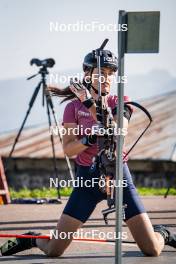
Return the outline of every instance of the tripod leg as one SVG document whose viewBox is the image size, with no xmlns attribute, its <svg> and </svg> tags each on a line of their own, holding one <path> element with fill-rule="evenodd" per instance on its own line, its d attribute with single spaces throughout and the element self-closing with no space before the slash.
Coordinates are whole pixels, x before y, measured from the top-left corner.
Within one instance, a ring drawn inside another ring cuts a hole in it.
<svg viewBox="0 0 176 264">
<path fill-rule="evenodd" d="M 165 195 L 164 193 L 164 198 L 167 198 L 168 195 L 170 190 L 170 185 L 167 189 Z"/>
<path fill-rule="evenodd" d="M 55 175 L 56 179 L 59 179 L 58 174 L 57 166 L 56 161 L 56 156 L 55 152 L 54 139 L 53 135 L 51 132 L 50 138 L 52 147 L 53 157 L 53 162 Z M 49 106 L 47 98 L 46 97 L 46 102 L 47 110 L 48 120 L 49 128 L 50 128 L 52 124 L 51 122 L 51 118 L 50 113 Z M 57 187 L 58 194 L 58 198 L 61 199 L 60 192 L 60 188 L 58 183 L 58 189 Z"/>
<path fill-rule="evenodd" d="M 46 95 L 49 105 L 51 109 L 55 124 L 58 129 L 59 126 L 58 125 L 56 116 L 54 107 L 51 96 L 48 91 L 46 94 Z M 69 169 L 70 176 L 73 181 L 74 181 L 74 177 L 73 172 L 70 161 L 67 155 L 66 156 L 64 152 L 64 157 L 66 161 L 68 169 Z M 58 136 L 61 143 L 62 144 L 63 144 L 59 129 L 58 130 Z"/>
<path fill-rule="evenodd" d="M 167 172 L 166 176 L 168 183 L 168 187 L 165 194 L 164 193 L 164 198 L 167 198 L 168 195 L 171 187 L 172 187 L 171 182 L 171 180 L 169 176 L 171 175 L 168 173 Z"/>
<path fill-rule="evenodd" d="M 9 158 L 11 157 L 14 151 L 16 145 L 23 129 L 26 121 L 33 105 L 39 91 L 40 90 L 41 82 L 40 82 L 36 88 L 29 103 L 29 107 L 26 114 L 21 126 L 16 137 L 14 141 L 14 143 L 11 150 L 9 154 Z"/>
</svg>

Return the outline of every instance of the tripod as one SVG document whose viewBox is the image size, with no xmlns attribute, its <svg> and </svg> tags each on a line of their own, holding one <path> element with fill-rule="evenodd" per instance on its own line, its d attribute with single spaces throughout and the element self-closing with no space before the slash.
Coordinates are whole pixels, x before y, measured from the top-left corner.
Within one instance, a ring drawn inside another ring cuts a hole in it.
<svg viewBox="0 0 176 264">
<path fill-rule="evenodd" d="M 50 128 L 52 124 L 51 116 L 51 112 L 52 113 L 55 125 L 58 127 L 58 125 L 54 107 L 50 93 L 47 90 L 46 79 L 46 75 L 49 74 L 46 65 L 42 66 L 37 74 L 30 76 L 30 77 L 26 79 L 29 80 L 37 76 L 37 75 L 41 75 L 41 80 L 35 89 L 31 99 L 29 103 L 29 107 L 27 111 L 24 119 L 21 126 L 15 139 L 11 150 L 9 154 L 9 158 L 11 158 L 16 146 L 27 119 L 30 113 L 36 98 L 38 94 L 41 87 L 42 87 L 42 104 L 43 108 L 46 102 L 46 107 L 48 119 L 48 123 L 49 127 Z M 55 179 L 58 179 L 58 173 L 56 161 L 56 156 L 54 142 L 54 138 L 52 133 L 50 133 L 50 139 L 52 148 L 53 160 Z M 70 174 L 72 180 L 74 178 L 70 162 L 68 157 L 65 154 L 65 157 Z M 61 203 L 60 189 L 59 184 L 57 190 L 58 197 L 57 202 Z M 62 138 L 60 134 L 58 128 L 58 134 L 60 142 L 62 143 Z"/>
</svg>

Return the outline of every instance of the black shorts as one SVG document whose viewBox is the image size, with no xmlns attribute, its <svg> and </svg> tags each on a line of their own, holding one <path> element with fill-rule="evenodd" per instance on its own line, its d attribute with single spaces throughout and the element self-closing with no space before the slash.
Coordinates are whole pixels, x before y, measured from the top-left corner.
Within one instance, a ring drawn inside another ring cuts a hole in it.
<svg viewBox="0 0 176 264">
<path fill-rule="evenodd" d="M 100 191 L 98 183 L 92 187 L 80 186 L 74 188 L 72 193 L 64 209 L 63 213 L 73 217 L 79 220 L 84 223 L 90 216 L 99 202 L 106 199 L 106 195 Z M 133 183 L 131 175 L 126 162 L 123 167 L 123 179 L 126 180 L 127 186 L 123 188 L 123 204 L 126 204 L 125 213 L 125 221 L 132 217 L 145 212 L 145 210 L 140 198 Z M 90 166 L 83 166 L 77 165 L 76 174 L 76 178 L 83 181 L 90 180 L 93 178 L 99 178 L 99 171 L 96 170 L 92 173 L 90 173 Z"/>
</svg>

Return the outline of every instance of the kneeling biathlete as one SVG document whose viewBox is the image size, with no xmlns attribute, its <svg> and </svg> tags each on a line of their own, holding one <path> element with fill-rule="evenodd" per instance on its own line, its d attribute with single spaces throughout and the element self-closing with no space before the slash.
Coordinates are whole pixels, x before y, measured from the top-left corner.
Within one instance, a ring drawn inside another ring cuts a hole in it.
<svg viewBox="0 0 176 264">
<path fill-rule="evenodd" d="M 75 162 L 76 164 L 76 179 L 83 178 L 84 181 L 100 177 L 100 172 L 97 166 L 91 171 L 92 163 L 92 159 L 98 154 L 97 139 L 97 135 L 89 135 L 85 134 L 76 136 L 71 131 L 78 126 L 83 127 L 83 130 L 91 128 L 97 124 L 97 118 L 96 109 L 98 97 L 98 81 L 95 77 L 98 73 L 97 62 L 92 52 L 85 56 L 83 64 L 84 76 L 83 82 L 84 88 L 77 89 L 73 83 L 64 89 L 53 87 L 49 87 L 50 91 L 56 96 L 63 98 L 62 102 L 69 101 L 65 108 L 63 118 L 63 127 L 71 132 L 63 136 L 63 146 L 65 154 L 69 157 L 76 156 Z M 123 204 L 126 205 L 125 209 L 125 221 L 135 241 L 143 253 L 147 256 L 159 256 L 165 244 L 176 248 L 176 236 L 170 232 L 167 228 L 161 225 L 153 226 L 152 225 L 134 185 L 127 163 L 127 158 L 124 150 L 123 154 L 124 158 L 123 167 L 123 178 L 127 183 L 123 190 Z M 65 207 L 56 227 L 58 233 L 64 232 L 67 234 L 76 231 L 83 226 L 94 210 L 99 202 L 107 199 L 107 194 L 101 191 L 98 183 L 90 187 L 75 187 Z M 11 255 L 33 247 L 37 247 L 42 250 L 45 254 L 52 257 L 61 256 L 74 238 L 71 236 L 64 239 L 59 238 L 46 239 L 32 238 L 22 238 L 10 239 L 1 246 L 0 249 L 2 255 Z M 114 116 L 114 123 L 116 119 L 116 114 L 115 110 L 118 103 L 118 98 L 114 95 L 110 95 L 110 89 L 114 75 L 117 70 L 117 58 L 111 51 L 103 50 L 100 62 L 101 70 L 101 74 L 104 80 L 101 85 L 102 90 L 102 94 L 107 104 L 111 109 Z M 133 110 L 130 106 L 125 107 L 124 118 L 124 128 L 127 129 Z M 129 102 L 129 97 L 124 95 L 124 102 Z M 34 232 L 29 232 L 25 234 L 39 235 Z"/>
</svg>

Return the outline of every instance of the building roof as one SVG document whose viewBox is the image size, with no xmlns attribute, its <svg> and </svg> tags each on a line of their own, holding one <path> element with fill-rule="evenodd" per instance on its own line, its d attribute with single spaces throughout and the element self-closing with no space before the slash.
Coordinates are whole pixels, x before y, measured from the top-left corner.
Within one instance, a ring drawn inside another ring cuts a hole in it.
<svg viewBox="0 0 176 264">
<path fill-rule="evenodd" d="M 146 133 L 132 151 L 130 155 L 131 159 L 153 159 L 176 160 L 176 153 L 175 149 L 176 139 L 176 90 L 171 92 L 156 96 L 152 98 L 146 99 L 139 102 L 143 105 L 150 113 L 152 117 L 153 121 L 151 125 Z M 127 139 L 127 145 L 128 145 L 135 140 L 141 131 L 148 123 L 147 117 L 141 111 L 137 110 L 134 115 L 130 123 L 129 129 L 129 133 Z"/>
<path fill-rule="evenodd" d="M 12 156 L 15 157 L 20 157 L 41 158 L 47 158 L 52 157 L 52 149 L 51 145 L 49 129 L 46 124 L 41 126 L 37 126 L 31 127 L 23 130 Z M 18 131 L 11 133 L 6 133 L 0 137 L 0 150 L 1 148 L 0 154 L 1 156 L 8 157 L 15 139 L 17 132 Z M 64 156 L 61 143 L 60 142 L 58 137 L 54 136 L 54 140 L 56 155 L 56 157 L 61 158 L 65 157 Z"/>
<path fill-rule="evenodd" d="M 153 120 L 152 124 L 149 129 L 130 154 L 130 159 L 153 159 L 176 160 L 176 148 L 174 152 L 174 147 L 176 143 L 176 90 L 168 93 L 143 100 L 139 102 L 151 113 Z M 23 130 L 21 136 L 13 154 L 13 157 L 48 158 L 52 156 L 52 151 L 49 130 L 45 124 L 41 126 L 34 126 Z M 130 120 L 129 132 L 126 138 L 126 149 L 128 150 L 130 146 L 137 138 L 144 128 L 148 125 L 148 120 L 144 113 L 135 109 L 131 121 Z M 17 131 L 7 132 L 0 135 L 0 155 L 6 157 L 7 157 L 12 147 Z M 62 147 L 58 137 L 54 136 L 56 155 L 59 158 L 64 158 Z"/>
</svg>

